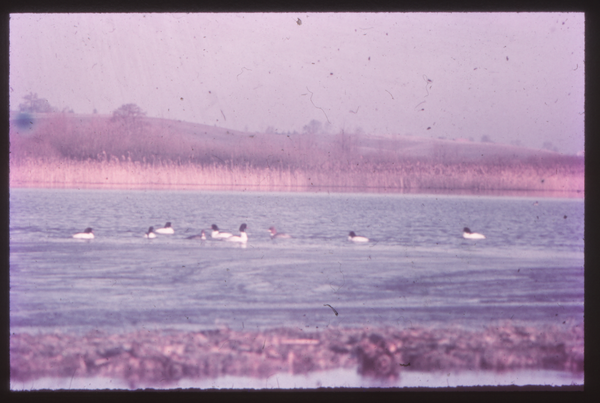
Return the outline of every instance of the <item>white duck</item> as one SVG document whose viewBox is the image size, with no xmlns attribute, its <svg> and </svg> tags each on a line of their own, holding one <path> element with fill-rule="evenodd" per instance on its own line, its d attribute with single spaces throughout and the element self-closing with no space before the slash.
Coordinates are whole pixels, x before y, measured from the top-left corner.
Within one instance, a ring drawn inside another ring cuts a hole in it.
<svg viewBox="0 0 600 403">
<path fill-rule="evenodd" d="M 159 228 L 155 230 L 156 233 L 161 234 L 174 234 L 174 230 L 171 225 L 171 222 L 167 222 L 163 228 Z"/>
<path fill-rule="evenodd" d="M 154 231 L 154 229 L 151 225 L 151 227 L 149 227 L 148 232 L 147 231 L 144 235 L 144 238 L 153 239 L 151 238 L 156 238 L 157 236 Z"/>
<path fill-rule="evenodd" d="M 358 242 L 363 242 L 361 243 L 368 242 L 369 242 L 369 239 L 365 237 L 361 236 L 357 236 L 354 231 L 350 231 L 348 238 L 349 241 Z"/>
<path fill-rule="evenodd" d="M 84 232 L 77 233 L 73 235 L 73 238 L 82 239 L 93 239 L 94 237 L 93 231 L 92 228 L 89 227 L 85 229 Z"/>
<path fill-rule="evenodd" d="M 240 234 L 239 236 L 235 235 L 229 236 L 231 237 L 226 238 L 226 241 L 233 242 L 235 242 L 245 244 L 248 240 L 247 234 L 245 232 L 247 226 L 244 222 L 239 228 Z"/>
<path fill-rule="evenodd" d="M 222 239 L 226 239 L 232 236 L 232 234 L 230 233 L 224 232 L 220 232 L 218 227 L 216 224 L 212 224 L 211 226 L 212 232 L 211 237 L 213 238 Z"/>
<path fill-rule="evenodd" d="M 485 239 L 485 237 L 483 234 L 471 232 L 471 230 L 467 227 L 466 226 L 463 230 L 463 237 L 466 239 L 474 239 L 472 240 L 481 239 Z"/>
</svg>

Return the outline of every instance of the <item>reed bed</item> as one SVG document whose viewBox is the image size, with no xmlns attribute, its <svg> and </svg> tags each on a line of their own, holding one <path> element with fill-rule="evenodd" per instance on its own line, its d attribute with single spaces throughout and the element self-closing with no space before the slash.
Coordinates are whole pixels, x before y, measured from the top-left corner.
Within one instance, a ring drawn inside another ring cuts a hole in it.
<svg viewBox="0 0 600 403">
<path fill-rule="evenodd" d="M 113 158 L 102 161 L 94 160 L 80 161 L 64 159 L 27 159 L 10 162 L 10 187 L 118 188 L 245 189 L 263 191 L 305 191 L 323 189 L 335 190 L 372 191 L 382 190 L 390 192 L 424 190 L 454 191 L 459 190 L 484 191 L 534 191 L 575 193 L 583 197 L 584 191 L 584 174 L 566 166 L 537 166 L 525 164 L 516 164 L 508 166 L 478 164 L 474 163 L 448 164 L 409 162 L 397 164 L 375 164 L 370 162 L 344 165 L 339 163 L 322 165 L 318 167 L 299 169 L 280 167 L 255 167 L 251 165 L 205 165 L 168 161 L 142 162 Z"/>
</svg>

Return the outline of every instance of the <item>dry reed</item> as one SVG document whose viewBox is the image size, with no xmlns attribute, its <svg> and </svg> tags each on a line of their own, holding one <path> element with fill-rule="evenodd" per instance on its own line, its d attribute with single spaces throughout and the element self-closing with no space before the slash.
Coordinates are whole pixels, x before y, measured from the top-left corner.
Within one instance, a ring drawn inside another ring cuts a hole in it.
<svg viewBox="0 0 600 403">
<path fill-rule="evenodd" d="M 269 191 L 299 191 L 315 189 L 351 189 L 357 191 L 381 190 L 390 191 L 424 190 L 529 191 L 574 192 L 584 196 L 584 173 L 550 167 L 542 168 L 524 164 L 503 167 L 474 164 L 456 164 L 452 165 L 411 163 L 388 165 L 379 165 L 370 163 L 347 165 L 336 163 L 311 169 L 271 168 L 246 166 L 204 165 L 163 161 L 144 163 L 137 161 L 113 159 L 78 161 L 63 159 L 27 159 L 10 162 L 10 187 L 35 187 L 160 188 L 205 189 L 224 188 Z"/>
<path fill-rule="evenodd" d="M 379 144 L 377 151 L 372 148 L 359 146 L 358 137 L 344 134 L 333 136 L 318 136 L 309 134 L 286 136 L 249 135 L 205 126 L 146 118 L 131 127 L 102 117 L 74 118 L 61 113 L 39 119 L 35 130 L 21 132 L 17 126 L 11 124 L 10 187 L 156 188 L 231 189 L 300 191 L 312 190 L 404 192 L 423 191 L 457 192 L 522 191 L 576 193 L 583 198 L 584 186 L 583 158 L 541 152 L 518 156 L 515 149 L 509 153 L 495 148 L 495 154 L 486 149 L 486 157 L 473 158 L 472 145 L 458 148 L 451 144 L 433 143 L 433 151 L 419 156 L 406 142 L 390 141 Z"/>
</svg>

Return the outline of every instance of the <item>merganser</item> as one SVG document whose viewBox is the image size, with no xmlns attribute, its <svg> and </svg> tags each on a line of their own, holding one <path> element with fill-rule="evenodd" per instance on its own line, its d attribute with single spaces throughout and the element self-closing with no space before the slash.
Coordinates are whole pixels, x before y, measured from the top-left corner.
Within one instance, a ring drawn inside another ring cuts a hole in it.
<svg viewBox="0 0 600 403">
<path fill-rule="evenodd" d="M 289 234 L 283 233 L 278 233 L 275 228 L 276 227 L 270 227 L 269 230 L 271 234 L 271 239 L 280 238 L 284 239 L 283 238 L 287 239 L 292 238 Z"/>
<path fill-rule="evenodd" d="M 154 230 L 153 226 L 149 227 L 148 232 L 144 234 L 144 238 L 148 238 L 150 239 L 155 238 L 158 236 L 153 232 Z"/>
<path fill-rule="evenodd" d="M 171 226 L 171 222 L 167 222 L 163 228 L 156 229 L 155 232 L 161 234 L 174 234 L 174 230 Z"/>
<path fill-rule="evenodd" d="M 197 239 L 206 240 L 206 237 L 205 232 L 206 231 L 202 230 L 200 235 L 195 235 L 187 237 L 187 239 Z"/>
<path fill-rule="evenodd" d="M 246 243 L 248 239 L 247 235 L 245 232 L 247 226 L 244 222 L 240 227 L 239 229 L 240 233 L 240 236 L 235 235 L 229 236 L 231 237 L 226 238 L 226 241 L 242 243 Z"/>
<path fill-rule="evenodd" d="M 348 240 L 355 242 L 368 242 L 369 240 L 368 238 L 361 236 L 357 236 L 354 231 L 352 231 L 349 233 Z"/>
<path fill-rule="evenodd" d="M 465 227 L 463 230 L 463 237 L 467 239 L 485 239 L 485 237 L 483 234 L 471 232 L 469 228 Z"/>
<path fill-rule="evenodd" d="M 84 232 L 74 234 L 73 237 L 73 238 L 82 239 L 93 239 L 94 237 L 93 231 L 92 228 L 89 227 L 85 229 Z"/>
<path fill-rule="evenodd" d="M 216 224 L 213 224 L 211 225 L 212 231 L 211 237 L 214 238 L 225 239 L 230 237 L 233 235 L 230 233 L 224 232 L 220 232 L 219 229 Z"/>
</svg>

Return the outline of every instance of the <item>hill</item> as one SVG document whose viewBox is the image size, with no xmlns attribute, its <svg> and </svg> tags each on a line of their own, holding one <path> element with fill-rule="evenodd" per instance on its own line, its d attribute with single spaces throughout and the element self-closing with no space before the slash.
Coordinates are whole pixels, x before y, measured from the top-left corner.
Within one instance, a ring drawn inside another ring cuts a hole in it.
<svg viewBox="0 0 600 403">
<path fill-rule="evenodd" d="M 59 160 L 65 164 L 86 163 L 138 164 L 147 168 L 159 166 L 166 170 L 176 167 L 194 170 L 186 180 L 188 185 L 200 183 L 198 170 L 212 169 L 230 173 L 236 170 L 248 172 L 267 172 L 265 177 L 272 177 L 276 172 L 290 174 L 285 187 L 321 186 L 330 187 L 406 189 L 499 189 L 583 191 L 584 159 L 579 156 L 566 156 L 555 152 L 491 143 L 476 143 L 465 140 L 427 139 L 410 136 L 344 133 L 305 133 L 301 134 L 249 133 L 201 124 L 156 118 L 115 119 L 110 116 L 61 113 L 22 117 L 14 116 L 10 123 L 11 165 L 17 174 L 19 166 L 47 163 Z M 216 186 L 222 180 L 222 185 L 243 184 L 243 179 L 224 179 L 222 175 L 209 182 Z M 133 184 L 131 178 L 121 178 L 119 183 Z M 19 181 L 11 174 L 12 186 Z M 268 179 L 273 187 L 278 180 Z M 21 177 L 21 183 L 33 180 Z M 170 184 L 176 186 L 183 185 L 179 182 Z"/>
</svg>

